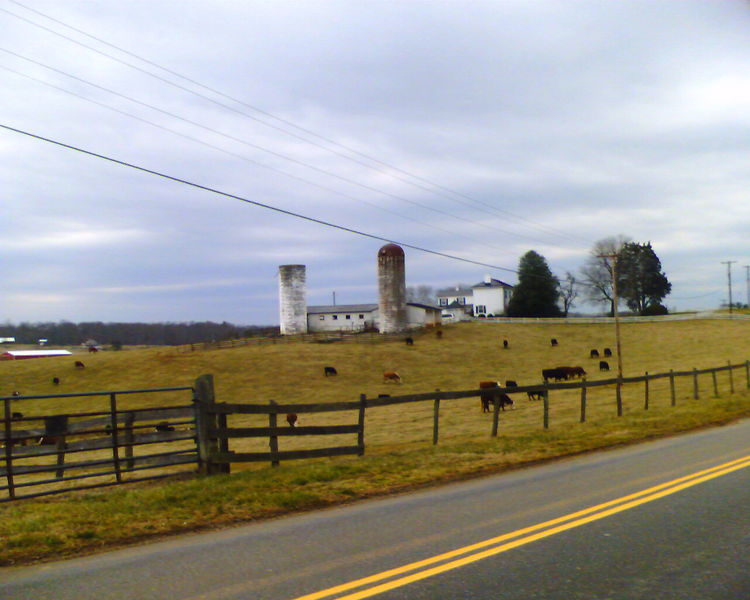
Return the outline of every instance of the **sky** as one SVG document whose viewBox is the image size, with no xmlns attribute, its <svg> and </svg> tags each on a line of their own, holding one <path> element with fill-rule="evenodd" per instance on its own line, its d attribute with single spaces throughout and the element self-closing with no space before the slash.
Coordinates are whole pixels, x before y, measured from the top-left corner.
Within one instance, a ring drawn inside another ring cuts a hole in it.
<svg viewBox="0 0 750 600">
<path fill-rule="evenodd" d="M 376 254 L 386 240 L 405 244 L 407 285 L 439 288 L 482 281 L 486 273 L 513 285 L 520 256 L 533 249 L 545 257 L 554 275 L 577 274 L 598 239 L 621 235 L 652 245 L 673 288 L 664 302 L 671 310 L 715 308 L 728 299 L 728 260 L 731 264 L 733 301 L 747 302 L 750 206 L 750 3 L 738 0 L 378 1 L 76 1 L 0 0 L 0 278 L 0 322 L 74 321 L 278 323 L 278 266 L 306 264 L 308 304 L 350 304 L 377 302 Z M 190 185 L 107 160 L 104 156 L 196 185 Z M 27 135 L 39 136 L 101 156 L 94 156 Z M 574 310 L 600 310 L 580 299 Z M 279 210 L 323 221 L 337 228 L 293 216 Z"/>
</svg>

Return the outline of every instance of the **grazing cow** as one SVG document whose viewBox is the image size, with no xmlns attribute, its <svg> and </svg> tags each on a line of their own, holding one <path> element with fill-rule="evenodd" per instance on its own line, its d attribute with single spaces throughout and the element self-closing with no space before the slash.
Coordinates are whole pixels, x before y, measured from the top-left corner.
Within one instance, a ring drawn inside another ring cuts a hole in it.
<svg viewBox="0 0 750 600">
<path fill-rule="evenodd" d="M 414 341 L 412 337 L 406 337 L 405 340 L 406 345 L 408 346 L 412 346 L 414 345 Z"/>
<path fill-rule="evenodd" d="M 596 349 L 591 349 L 590 354 L 590 358 L 597 358 L 600 356 L 598 350 Z"/>
<path fill-rule="evenodd" d="M 480 381 L 479 386 L 480 390 L 484 390 L 480 394 L 481 406 L 482 412 L 489 412 L 492 401 L 494 395 L 493 393 L 484 391 L 485 390 L 489 390 L 500 387 L 500 383 L 496 381 Z"/>
<path fill-rule="evenodd" d="M 510 396 L 504 393 L 495 393 L 487 392 L 481 395 L 482 412 L 490 412 L 496 398 L 499 403 L 501 410 L 505 411 L 505 406 L 513 407 L 514 403 Z"/>
<path fill-rule="evenodd" d="M 88 351 L 90 353 L 94 353 L 98 352 L 98 348 L 97 348 L 93 346 L 89 346 Z"/>
<path fill-rule="evenodd" d="M 580 366 L 575 366 L 577 367 L 573 367 L 573 377 L 584 377 L 586 374 L 585 370 Z"/>
<path fill-rule="evenodd" d="M 558 344 L 558 342 L 556 338 L 553 338 L 549 341 L 551 342 L 551 346 L 557 346 Z"/>
<path fill-rule="evenodd" d="M 436 330 L 436 336 L 438 339 L 442 339 L 443 335 L 443 334 L 442 330 Z"/>
<path fill-rule="evenodd" d="M 59 436 L 53 435 L 44 435 L 38 440 L 38 445 L 56 445 L 59 439 Z"/>
<path fill-rule="evenodd" d="M 16 391 L 13 391 L 12 394 L 13 397 L 17 397 L 21 395 L 20 392 Z"/>
<path fill-rule="evenodd" d="M 60 383 L 60 379 L 57 377 L 53 377 L 52 379 L 52 383 L 55 385 L 59 385 Z"/>
<path fill-rule="evenodd" d="M 557 368 L 552 369 L 543 369 L 542 374 L 545 384 L 550 379 L 554 379 L 555 381 L 566 380 L 567 378 L 566 373 Z"/>
<path fill-rule="evenodd" d="M 286 414 L 286 420 L 288 423 L 290 427 L 296 427 L 297 425 L 298 418 L 297 414 L 293 413 L 290 413 Z"/>
<path fill-rule="evenodd" d="M 330 366 L 325 366 L 324 369 L 324 373 L 325 377 L 331 376 L 335 376 L 337 375 L 337 371 L 334 367 Z"/>
<path fill-rule="evenodd" d="M 604 361 L 600 361 L 599 363 L 599 367 L 600 371 L 609 371 L 610 369 L 608 362 Z"/>
<path fill-rule="evenodd" d="M 583 376 L 587 374 L 582 367 L 578 366 L 574 367 L 563 366 L 556 369 L 565 374 L 565 380 Z"/>
<path fill-rule="evenodd" d="M 75 361 L 75 367 L 78 368 L 85 368 L 85 366 L 83 362 L 81 361 Z"/>
<path fill-rule="evenodd" d="M 391 371 L 387 371 L 383 373 L 384 382 L 402 383 L 401 377 L 397 372 Z"/>
<path fill-rule="evenodd" d="M 505 387 L 508 388 L 514 387 L 518 387 L 518 385 L 516 381 L 514 380 L 506 380 L 505 383 Z"/>
<path fill-rule="evenodd" d="M 530 401 L 535 399 L 539 400 L 543 400 L 544 392 L 542 391 L 529 391 L 527 392 L 528 400 L 531 400 Z"/>
<path fill-rule="evenodd" d="M 606 357 L 610 357 L 612 356 L 612 352 L 610 348 L 605 348 L 604 351 L 604 356 Z"/>
<path fill-rule="evenodd" d="M 507 339 L 504 339 L 503 342 L 503 349 L 508 349 L 509 347 L 509 343 Z"/>
<path fill-rule="evenodd" d="M 162 421 L 155 426 L 155 430 L 158 432 L 166 432 L 175 431 L 175 430 L 174 426 L 169 425 L 169 423 L 165 421 Z"/>
<path fill-rule="evenodd" d="M 378 394 L 378 398 L 386 398 L 391 397 L 390 394 Z"/>
<path fill-rule="evenodd" d="M 23 413 L 19 412 L 13 412 L 12 415 L 11 419 L 14 420 L 22 419 L 23 417 Z"/>
</svg>

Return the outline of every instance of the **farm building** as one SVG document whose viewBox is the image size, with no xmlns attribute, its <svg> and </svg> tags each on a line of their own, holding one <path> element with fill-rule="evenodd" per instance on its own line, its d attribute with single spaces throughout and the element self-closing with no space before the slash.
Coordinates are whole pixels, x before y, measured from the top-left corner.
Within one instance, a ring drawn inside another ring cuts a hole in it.
<svg viewBox="0 0 750 600">
<path fill-rule="evenodd" d="M 70 356 L 71 352 L 64 350 L 57 350 L 49 349 L 47 350 L 29 350 L 7 351 L 0 355 L 0 360 L 17 360 L 49 357 Z"/>
<path fill-rule="evenodd" d="M 454 287 L 437 291 L 438 302 L 443 312 L 443 317 L 452 321 L 464 320 L 471 317 L 484 316 L 500 316 L 506 313 L 508 303 L 512 294 L 513 286 L 486 275 L 483 281 L 469 287 Z"/>
<path fill-rule="evenodd" d="M 313 306 L 307 307 L 307 323 L 309 332 L 353 331 L 380 330 L 380 321 L 379 308 L 377 304 L 359 304 L 357 305 L 335 305 Z M 416 303 L 406 303 L 408 328 L 414 328 L 437 325 L 441 323 L 441 310 L 437 307 Z"/>
<path fill-rule="evenodd" d="M 0 344 L 14 344 L 15 342 L 15 337 L 0 337 Z"/>
</svg>

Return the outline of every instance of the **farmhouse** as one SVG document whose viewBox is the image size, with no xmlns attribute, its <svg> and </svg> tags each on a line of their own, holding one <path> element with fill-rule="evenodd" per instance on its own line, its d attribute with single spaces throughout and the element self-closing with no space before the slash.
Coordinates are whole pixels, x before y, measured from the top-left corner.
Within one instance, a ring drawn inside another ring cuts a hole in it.
<svg viewBox="0 0 750 600">
<path fill-rule="evenodd" d="M 484 316 L 500 316 L 506 313 L 508 303 L 512 294 L 513 286 L 490 276 L 486 275 L 483 281 L 469 287 L 457 287 L 444 289 L 437 292 L 438 302 L 443 311 L 443 318 L 448 318 L 453 321 L 465 320 L 466 318 Z"/>
<path fill-rule="evenodd" d="M 378 304 L 358 304 L 354 305 L 333 305 L 307 306 L 307 332 L 355 331 L 371 331 L 380 329 L 380 318 Z M 415 328 L 435 325 L 441 323 L 441 308 L 418 303 L 406 303 L 408 328 Z"/>
<path fill-rule="evenodd" d="M 0 360 L 17 360 L 37 358 L 61 356 L 67 356 L 71 355 L 71 352 L 64 350 L 58 350 L 48 349 L 46 350 L 30 350 L 6 351 L 0 355 Z"/>
</svg>

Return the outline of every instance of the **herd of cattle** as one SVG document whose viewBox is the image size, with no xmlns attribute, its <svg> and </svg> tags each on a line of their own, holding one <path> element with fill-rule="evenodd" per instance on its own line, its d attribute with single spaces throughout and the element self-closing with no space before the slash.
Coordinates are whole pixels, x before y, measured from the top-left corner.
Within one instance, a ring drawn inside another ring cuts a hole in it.
<svg viewBox="0 0 750 600">
<path fill-rule="evenodd" d="M 514 404 L 513 399 L 506 393 L 493 390 L 500 388 L 510 388 L 519 387 L 515 380 L 506 380 L 503 387 L 499 381 L 480 381 L 479 386 L 482 412 L 490 412 L 495 400 L 504 412 L 506 406 L 512 408 Z M 556 382 L 585 377 L 587 373 L 582 366 L 560 366 L 542 370 L 542 378 L 546 384 L 551 380 Z M 402 383 L 401 375 L 394 371 L 387 371 L 383 373 L 383 383 Z M 541 400 L 545 394 L 541 391 L 527 391 L 528 400 Z M 324 366 L 324 377 L 334 376 L 339 374 L 334 366 Z M 601 360 L 599 364 L 599 371 L 609 371 L 609 366 L 608 362 Z M 297 419 L 297 415 L 287 415 L 290 426 L 295 426 Z M 600 358 L 598 349 L 590 349 L 589 358 Z M 606 357 L 612 357 L 612 352 L 610 348 L 604 348 L 602 354 Z M 407 346 L 414 346 L 414 340 L 411 336 L 404 339 Z M 502 345 L 505 350 L 511 348 L 508 340 L 504 339 Z M 550 343 L 554 347 L 559 345 L 557 338 L 551 338 Z M 438 337 L 442 337 L 442 332 L 438 331 Z M 380 398 L 388 395 L 380 394 Z"/>
</svg>

